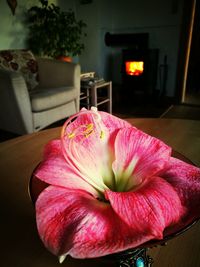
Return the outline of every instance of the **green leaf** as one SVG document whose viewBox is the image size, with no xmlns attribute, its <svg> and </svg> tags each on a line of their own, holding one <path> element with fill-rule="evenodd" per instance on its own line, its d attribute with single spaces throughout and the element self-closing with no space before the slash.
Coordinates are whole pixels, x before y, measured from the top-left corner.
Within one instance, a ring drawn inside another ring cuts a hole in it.
<svg viewBox="0 0 200 267">
<path fill-rule="evenodd" d="M 70 9 L 67 11 L 62 11 L 59 6 L 53 4 L 49 4 L 48 0 L 39 0 L 41 6 L 33 6 L 27 10 L 26 14 L 26 18 L 27 24 L 29 28 L 29 35 L 27 41 L 29 47 L 35 54 L 42 55 L 47 55 L 53 57 L 60 55 L 80 55 L 84 48 L 84 44 L 82 42 L 83 37 L 87 36 L 83 29 L 88 26 L 81 20 L 77 20 L 74 12 Z"/>
</svg>

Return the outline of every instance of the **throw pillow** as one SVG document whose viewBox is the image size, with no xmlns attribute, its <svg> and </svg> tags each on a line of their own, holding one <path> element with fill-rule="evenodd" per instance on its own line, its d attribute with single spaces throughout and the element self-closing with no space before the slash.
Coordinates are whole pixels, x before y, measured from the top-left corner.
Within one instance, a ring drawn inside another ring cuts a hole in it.
<svg viewBox="0 0 200 267">
<path fill-rule="evenodd" d="M 22 73 L 23 76 L 27 84 L 28 89 L 31 90 L 35 88 L 38 84 L 38 65 L 36 60 L 33 54 L 30 50 L 25 50 L 19 49 L 21 50 L 6 50 L 0 51 L 0 68 L 2 69 L 14 71 Z"/>
</svg>

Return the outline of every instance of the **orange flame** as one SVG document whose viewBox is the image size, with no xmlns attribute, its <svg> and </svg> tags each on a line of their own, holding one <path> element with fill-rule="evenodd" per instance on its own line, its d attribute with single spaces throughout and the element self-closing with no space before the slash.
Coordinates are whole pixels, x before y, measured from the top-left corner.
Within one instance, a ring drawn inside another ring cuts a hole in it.
<svg viewBox="0 0 200 267">
<path fill-rule="evenodd" d="M 142 74 L 144 70 L 144 62 L 142 61 L 132 61 L 130 62 L 126 62 L 125 64 L 126 68 L 126 72 L 129 76 L 130 75 L 138 76 Z"/>
</svg>

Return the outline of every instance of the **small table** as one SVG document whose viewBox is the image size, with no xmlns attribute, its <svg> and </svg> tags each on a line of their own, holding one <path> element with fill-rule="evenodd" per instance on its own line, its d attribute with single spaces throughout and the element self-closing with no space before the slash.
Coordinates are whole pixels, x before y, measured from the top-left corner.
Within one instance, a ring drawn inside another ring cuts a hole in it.
<svg viewBox="0 0 200 267">
<path fill-rule="evenodd" d="M 98 82 L 92 85 L 82 86 L 81 87 L 82 92 L 80 98 L 80 100 L 86 100 L 86 104 L 87 108 L 90 108 L 92 106 L 98 107 L 100 105 L 107 103 L 107 112 L 111 113 L 112 115 L 112 82 L 110 81 L 106 82 L 105 81 L 101 82 Z M 98 93 L 98 89 L 102 89 L 103 88 L 107 90 L 107 93 L 105 97 L 100 97 Z M 86 92 L 84 93 L 83 94 L 83 89 Z"/>
</svg>

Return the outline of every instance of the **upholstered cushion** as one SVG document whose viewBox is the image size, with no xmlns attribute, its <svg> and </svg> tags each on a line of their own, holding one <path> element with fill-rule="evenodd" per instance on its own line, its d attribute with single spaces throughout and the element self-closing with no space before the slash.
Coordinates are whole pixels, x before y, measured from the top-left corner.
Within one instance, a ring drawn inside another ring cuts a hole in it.
<svg viewBox="0 0 200 267">
<path fill-rule="evenodd" d="M 30 92 L 31 104 L 33 113 L 34 112 L 39 112 L 51 109 L 62 105 L 67 103 L 71 101 L 77 97 L 77 92 L 74 87 L 68 87 L 64 86 L 66 87 L 48 88 L 39 88 L 34 90 Z"/>
<path fill-rule="evenodd" d="M 21 50 L 4 50 L 0 51 L 0 68 L 2 69 L 19 72 L 22 73 L 23 76 L 27 84 L 28 89 L 31 90 L 35 88 L 38 84 L 38 65 L 36 60 L 34 56 L 31 51 L 27 50 L 23 50 L 19 49 Z"/>
</svg>

